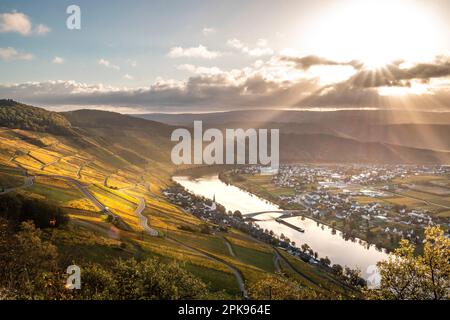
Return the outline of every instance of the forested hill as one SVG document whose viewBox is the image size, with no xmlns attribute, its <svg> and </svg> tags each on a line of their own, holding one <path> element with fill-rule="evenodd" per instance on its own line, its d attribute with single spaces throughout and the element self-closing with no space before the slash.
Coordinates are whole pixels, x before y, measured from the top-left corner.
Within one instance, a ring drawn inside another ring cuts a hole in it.
<svg viewBox="0 0 450 320">
<path fill-rule="evenodd" d="M 71 135 L 71 123 L 63 116 L 55 112 L 48 111 L 44 109 L 27 105 L 8 99 L 0 99 L 0 126 L 16 129 L 21 129 L 42 132 L 46 132 L 61 135 Z"/>
</svg>

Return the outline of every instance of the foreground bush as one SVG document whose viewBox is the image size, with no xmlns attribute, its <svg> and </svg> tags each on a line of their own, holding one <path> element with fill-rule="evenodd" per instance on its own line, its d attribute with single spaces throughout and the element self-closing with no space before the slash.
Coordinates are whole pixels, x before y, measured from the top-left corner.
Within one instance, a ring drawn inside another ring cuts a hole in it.
<svg viewBox="0 0 450 320">
<path fill-rule="evenodd" d="M 435 300 L 450 299 L 450 239 L 446 238 L 443 230 L 439 227 L 430 227 L 425 230 L 425 239 L 423 255 L 419 256 L 414 256 L 415 246 L 406 240 L 401 240 L 399 248 L 394 251 L 387 261 L 383 261 L 378 263 L 381 279 L 380 288 L 369 291 L 369 296 L 374 299 L 417 300 Z"/>
<path fill-rule="evenodd" d="M 110 266 L 93 265 L 80 265 L 81 271 L 81 290 L 68 290 L 65 286 L 68 275 L 64 272 L 67 266 L 58 266 L 58 255 L 57 248 L 43 237 L 43 232 L 31 222 L 21 222 L 20 231 L 16 233 L 12 224 L 5 219 L 0 218 L 0 299 L 43 299 L 58 300 L 65 299 L 108 300 L 114 299 L 121 300 L 152 300 L 159 299 L 168 300 L 191 299 L 199 299 L 208 295 L 208 290 L 203 282 L 184 269 L 176 262 L 166 263 L 154 258 L 138 262 L 134 259 L 112 261 Z"/>
</svg>

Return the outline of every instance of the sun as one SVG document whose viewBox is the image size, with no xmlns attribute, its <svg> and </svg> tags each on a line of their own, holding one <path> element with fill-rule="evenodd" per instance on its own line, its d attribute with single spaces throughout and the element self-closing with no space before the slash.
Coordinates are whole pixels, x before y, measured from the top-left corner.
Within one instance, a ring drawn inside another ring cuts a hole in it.
<svg viewBox="0 0 450 320">
<path fill-rule="evenodd" d="M 370 68 L 376 68 L 398 59 L 417 61 L 430 59 L 440 51 L 445 39 L 438 22 L 427 8 L 423 2 L 409 1 L 372 1 L 354 0 L 349 3 L 345 1 L 340 1 L 325 12 L 316 17 L 315 21 L 309 30 L 306 39 L 300 46 L 304 46 L 312 53 L 340 60 L 358 59 Z"/>
</svg>

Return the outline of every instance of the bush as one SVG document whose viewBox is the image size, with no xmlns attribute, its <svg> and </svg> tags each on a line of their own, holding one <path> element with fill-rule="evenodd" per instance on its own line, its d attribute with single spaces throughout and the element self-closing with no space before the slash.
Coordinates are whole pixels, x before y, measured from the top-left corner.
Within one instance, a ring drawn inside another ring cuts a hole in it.
<svg viewBox="0 0 450 320">
<path fill-rule="evenodd" d="M 90 265 L 82 269 L 82 288 L 80 292 L 83 299 L 107 300 L 111 299 L 120 300 L 174 300 L 201 299 L 207 295 L 206 285 L 200 280 L 174 262 L 166 264 L 157 259 L 149 259 L 139 262 L 133 259 L 128 260 L 116 260 L 110 270 L 97 265 Z"/>
<path fill-rule="evenodd" d="M 20 195 L 5 195 L 0 197 L 0 216 L 18 223 L 32 220 L 36 226 L 40 228 L 57 227 L 67 224 L 68 220 L 67 216 L 62 211 L 59 207 L 52 205 L 47 202 L 40 200 L 26 198 Z"/>
</svg>

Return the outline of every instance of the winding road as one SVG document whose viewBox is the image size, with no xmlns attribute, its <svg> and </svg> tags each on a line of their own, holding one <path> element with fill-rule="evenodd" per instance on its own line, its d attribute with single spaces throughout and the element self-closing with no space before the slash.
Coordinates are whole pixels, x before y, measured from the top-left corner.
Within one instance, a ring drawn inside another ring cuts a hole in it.
<svg viewBox="0 0 450 320">
<path fill-rule="evenodd" d="M 88 191 L 86 186 L 82 185 L 81 183 L 74 179 L 69 177 L 57 175 L 42 175 L 44 176 L 52 178 L 65 180 L 73 185 L 89 200 L 100 210 L 112 218 L 112 222 L 120 225 L 127 230 L 131 230 L 130 226 L 125 222 L 117 215 L 112 212 L 105 206 L 101 203 Z"/>
<path fill-rule="evenodd" d="M 142 214 L 143 210 L 145 210 L 146 206 L 145 199 L 141 198 L 135 198 L 139 200 L 139 202 L 138 206 L 135 211 L 135 215 L 137 215 L 139 219 L 140 224 L 149 235 L 153 237 L 157 237 L 159 235 L 158 231 L 152 228 L 148 225 L 148 218 L 143 215 Z"/>
<path fill-rule="evenodd" d="M 223 240 L 229 251 L 231 256 L 234 257 L 236 257 L 236 255 L 229 240 L 224 237 L 222 237 Z"/>
</svg>

